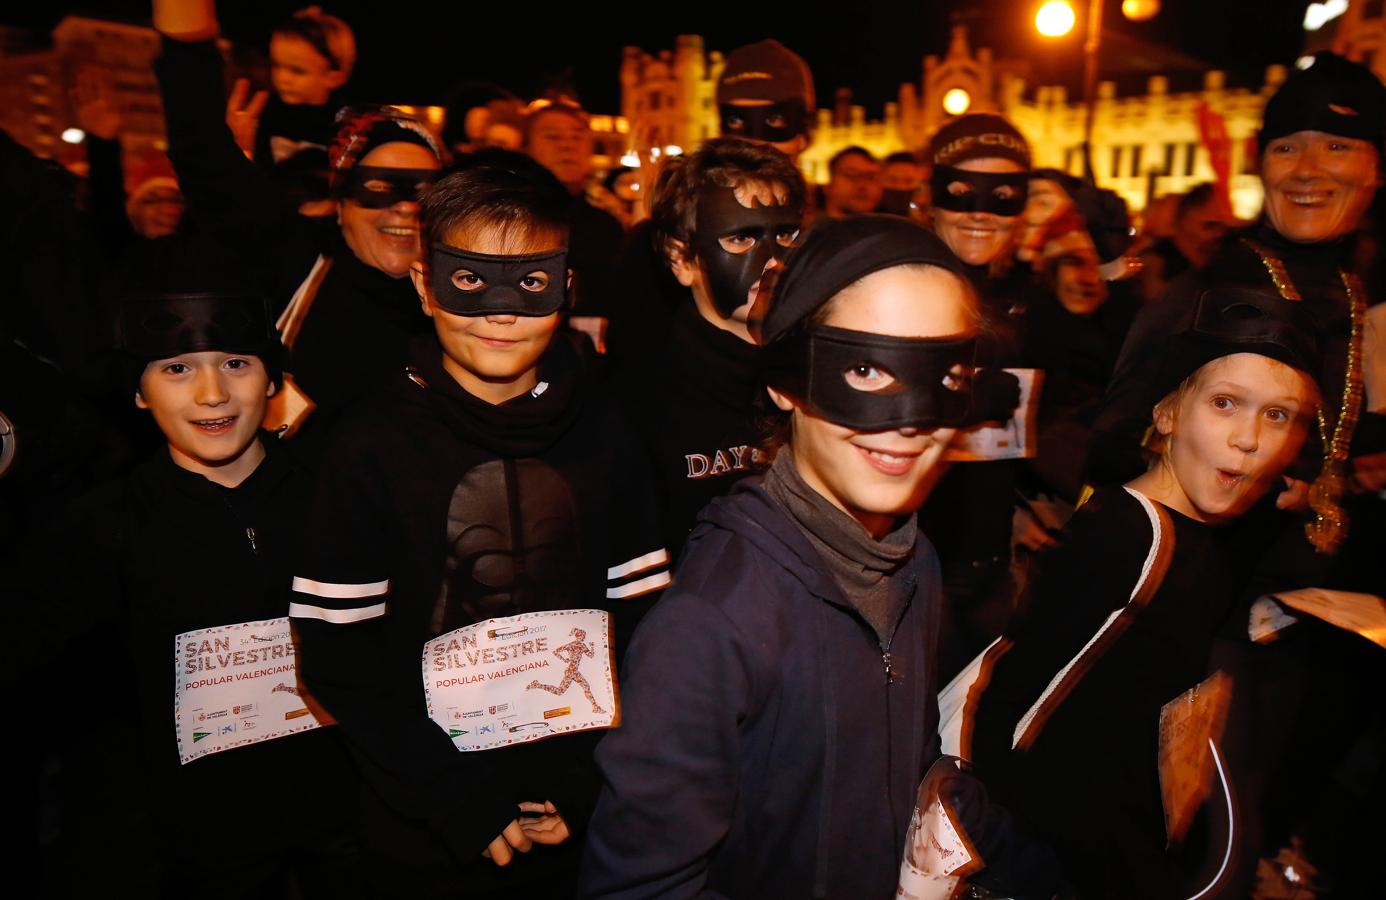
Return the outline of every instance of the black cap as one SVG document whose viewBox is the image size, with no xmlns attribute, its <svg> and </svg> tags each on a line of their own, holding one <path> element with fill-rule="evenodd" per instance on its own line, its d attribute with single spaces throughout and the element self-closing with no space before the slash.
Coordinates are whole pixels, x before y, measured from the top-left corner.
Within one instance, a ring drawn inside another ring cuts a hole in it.
<svg viewBox="0 0 1386 900">
<path fill-rule="evenodd" d="M 1266 105 L 1263 124 L 1258 136 L 1259 149 L 1263 153 L 1271 141 L 1301 131 L 1317 131 L 1370 142 L 1381 153 L 1386 135 L 1386 88 L 1368 68 L 1325 50 L 1317 54 L 1309 68 L 1295 72 L 1280 87 Z"/>
<path fill-rule="evenodd" d="M 272 323 L 267 298 L 242 273 L 239 263 L 224 249 L 207 239 L 174 237 L 151 242 L 137 250 L 117 289 L 120 303 L 116 327 L 116 347 L 139 364 L 192 352 L 215 351 L 258 356 L 276 380 L 279 376 L 282 349 Z"/>
<path fill-rule="evenodd" d="M 1237 353 L 1252 353 L 1272 358 L 1301 371 L 1317 382 L 1322 362 L 1314 322 L 1302 302 L 1288 300 L 1264 290 L 1240 287 L 1218 287 L 1206 290 L 1198 299 L 1191 327 L 1171 339 L 1161 359 L 1157 383 L 1161 398 L 1175 390 L 1187 378 L 1208 362 Z"/>
<path fill-rule="evenodd" d="M 783 274 L 775 283 L 768 310 L 760 328 L 761 344 L 769 344 L 782 337 L 843 289 L 871 273 L 896 266 L 915 263 L 938 266 L 954 273 L 966 282 L 965 269 L 946 244 L 929 230 L 908 219 L 891 215 L 861 215 L 820 222 L 811 228 L 803 240 L 785 259 Z"/>
<path fill-rule="evenodd" d="M 728 54 L 716 87 L 716 102 L 720 105 L 739 100 L 778 102 L 799 101 L 809 113 L 815 109 L 814 87 L 811 73 L 805 61 L 778 41 L 769 39 L 737 48 Z"/>
<path fill-rule="evenodd" d="M 985 158 L 1004 158 L 1014 161 L 1027 171 L 1031 166 L 1031 154 L 1027 141 L 1006 118 L 992 114 L 977 113 L 962 116 L 942 126 L 931 139 L 927 155 L 931 164 L 937 166 L 954 166 L 972 159 Z"/>
</svg>

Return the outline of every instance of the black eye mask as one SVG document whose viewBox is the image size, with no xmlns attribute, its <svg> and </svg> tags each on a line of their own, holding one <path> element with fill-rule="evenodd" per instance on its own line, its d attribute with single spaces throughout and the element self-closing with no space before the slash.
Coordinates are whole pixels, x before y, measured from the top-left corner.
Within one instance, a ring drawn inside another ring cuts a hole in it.
<svg viewBox="0 0 1386 900">
<path fill-rule="evenodd" d="M 499 315 L 546 316 L 563 308 L 566 298 L 567 268 L 566 262 L 567 248 L 532 254 L 508 255 L 481 254 L 435 243 L 430 253 L 430 283 L 435 301 L 446 311 L 461 316 Z M 476 290 L 464 291 L 454 283 L 454 274 L 464 269 L 480 278 L 481 284 Z M 534 272 L 542 272 L 549 277 L 543 290 L 529 290 L 521 283 Z"/>
<path fill-rule="evenodd" d="M 787 233 L 798 232 L 802 218 L 802 209 L 789 205 L 745 207 L 738 201 L 732 188 L 715 186 L 704 189 L 699 197 L 695 231 L 691 237 L 691 250 L 704 268 L 715 308 L 723 318 L 730 318 L 734 311 L 749 302 L 749 290 L 760 279 L 770 259 L 782 260 L 790 248 L 781 244 L 778 238 Z M 720 238 L 739 235 L 755 239 L 755 245 L 741 254 L 731 253 L 722 247 Z"/>
<path fill-rule="evenodd" d="M 1000 174 L 962 170 L 949 166 L 937 165 L 934 169 L 931 181 L 933 205 L 938 208 L 960 213 L 978 212 L 989 213 L 1004 217 L 1020 216 L 1026 203 L 1029 175 L 1025 172 Z M 958 181 L 969 186 L 970 190 L 960 194 L 949 193 L 949 185 Z M 996 190 L 1003 187 L 1011 187 L 1015 194 L 1010 197 L 997 196 Z"/>
<path fill-rule="evenodd" d="M 418 200 L 421 189 L 436 179 L 439 173 L 430 169 L 412 169 L 358 165 L 351 169 L 344 191 L 346 197 L 369 209 L 381 209 L 403 202 L 413 202 Z M 365 184 L 375 181 L 387 182 L 389 187 L 383 190 L 370 189 Z"/>
<path fill-rule="evenodd" d="M 805 332 L 767 346 L 762 357 L 767 383 L 803 404 L 814 415 L 859 432 L 876 432 L 910 427 L 924 429 L 955 426 L 968 421 L 971 403 L 970 381 L 975 351 L 976 338 L 936 339 L 895 337 L 819 325 Z M 894 382 L 875 392 L 859 390 L 848 383 L 846 374 L 861 367 L 869 367 L 894 376 Z"/>
<path fill-rule="evenodd" d="M 723 104 L 719 107 L 722 137 L 737 137 L 773 143 L 786 142 L 806 133 L 807 111 L 801 103 L 783 102 L 760 105 L 745 105 Z"/>
</svg>

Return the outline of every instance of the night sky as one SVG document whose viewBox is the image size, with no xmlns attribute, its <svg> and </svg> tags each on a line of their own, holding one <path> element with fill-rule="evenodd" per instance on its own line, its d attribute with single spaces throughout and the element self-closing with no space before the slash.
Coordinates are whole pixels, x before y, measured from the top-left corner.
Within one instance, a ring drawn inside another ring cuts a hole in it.
<svg viewBox="0 0 1386 900">
<path fill-rule="evenodd" d="M 684 0 L 592 3 L 588 6 L 475 0 L 453 3 L 377 0 L 370 2 L 324 2 L 324 8 L 347 17 L 357 32 L 359 60 L 351 92 L 359 99 L 415 104 L 441 102 L 451 84 L 467 80 L 494 81 L 528 98 L 551 87 L 567 87 L 593 112 L 618 112 L 618 70 L 623 46 L 634 45 L 651 52 L 672 47 L 677 33 L 703 34 L 709 48 L 726 50 L 765 37 L 776 37 L 806 58 L 814 71 L 820 104 L 829 104 L 837 87 L 850 87 L 871 118 L 879 117 L 882 103 L 895 97 L 902 81 L 918 82 L 924 54 L 946 52 L 951 22 L 967 23 L 975 45 L 991 46 L 997 57 L 1026 57 L 1034 67 L 1034 81 L 1071 84 L 1076 92 L 1081 65 L 1081 37 L 1076 34 L 1057 42 L 1040 39 L 1031 26 L 1037 0 L 875 0 L 843 4 L 841 15 L 810 19 L 795 17 L 803 7 L 783 2 L 703 2 Z M 1228 71 L 1232 84 L 1259 85 L 1266 64 L 1292 62 L 1303 45 L 1302 19 L 1307 0 L 1163 0 L 1161 13 L 1149 23 L 1131 23 L 1120 16 L 1120 0 L 1105 0 L 1108 29 L 1146 42 L 1177 48 L 1183 55 Z M 219 4 L 224 32 L 233 40 L 264 47 L 272 24 L 306 3 L 233 0 Z M 49 30 L 66 11 L 94 13 L 134 21 L 148 21 L 149 3 L 126 0 L 91 1 L 0 13 L 0 22 Z M 1118 81 L 1137 90 L 1144 77 L 1138 74 Z M 1118 65 L 1117 58 L 1104 61 L 1104 75 Z M 623 14 L 586 11 L 624 9 Z"/>
</svg>

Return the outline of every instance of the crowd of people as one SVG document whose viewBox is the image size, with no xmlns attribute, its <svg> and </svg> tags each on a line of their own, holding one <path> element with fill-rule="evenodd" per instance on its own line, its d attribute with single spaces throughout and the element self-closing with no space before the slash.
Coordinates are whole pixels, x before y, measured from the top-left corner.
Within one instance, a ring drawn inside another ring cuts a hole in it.
<svg viewBox="0 0 1386 900">
<path fill-rule="evenodd" d="M 1386 311 L 1376 196 L 1386 144 L 1386 88 L 1363 66 L 1325 52 L 1270 96 L 1258 140 L 1265 206 L 1254 223 L 1233 220 L 1224 186 L 1208 184 L 1151 205 L 1139 227 L 1121 198 L 1074 174 L 1037 167 L 1023 133 L 992 112 L 950 118 L 924 146 L 878 157 L 855 145 L 833 156 L 826 185 L 807 184 L 796 161 L 812 140 L 814 85 L 806 62 L 772 39 L 729 52 L 715 90 L 722 135 L 640 168 L 594 173 L 586 113 L 568 97 L 524 101 L 488 84 L 455 91 L 441 134 L 390 107 L 347 104 L 357 48 L 349 25 L 313 6 L 273 30 L 268 91 L 227 84 L 211 0 L 152 0 L 169 153 L 121 154 L 119 112 L 93 72 L 77 84 L 90 170 L 82 181 L 0 135 L 12 291 L 0 318 L 0 556 L 18 616 L 17 697 L 31 873 L 47 895 L 346 897 L 1371 897 L 1382 794 L 1382 649 L 1363 620 L 1386 593 Z"/>
</svg>

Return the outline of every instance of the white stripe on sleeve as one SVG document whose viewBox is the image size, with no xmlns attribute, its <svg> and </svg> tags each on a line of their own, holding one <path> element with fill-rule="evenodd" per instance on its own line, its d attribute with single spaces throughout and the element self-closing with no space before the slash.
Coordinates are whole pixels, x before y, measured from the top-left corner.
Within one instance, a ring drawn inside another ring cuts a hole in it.
<svg viewBox="0 0 1386 900">
<path fill-rule="evenodd" d="M 669 556 L 666 549 L 661 548 L 608 569 L 607 580 L 615 580 L 655 566 L 669 563 Z"/>
<path fill-rule="evenodd" d="M 295 576 L 292 585 L 293 591 L 329 599 L 355 599 L 382 595 L 389 592 L 389 580 L 370 583 L 360 583 L 348 584 L 321 582 L 301 577 Z"/>
<path fill-rule="evenodd" d="M 383 616 L 386 612 L 386 604 L 383 602 L 367 607 L 347 609 L 332 609 L 291 602 L 289 606 L 289 616 L 293 618 L 308 619 L 315 619 L 335 624 L 349 624 Z"/>
<path fill-rule="evenodd" d="M 666 570 L 620 586 L 607 589 L 606 593 L 607 599 L 622 599 L 638 596 L 664 587 L 671 583 L 671 574 Z"/>
</svg>

